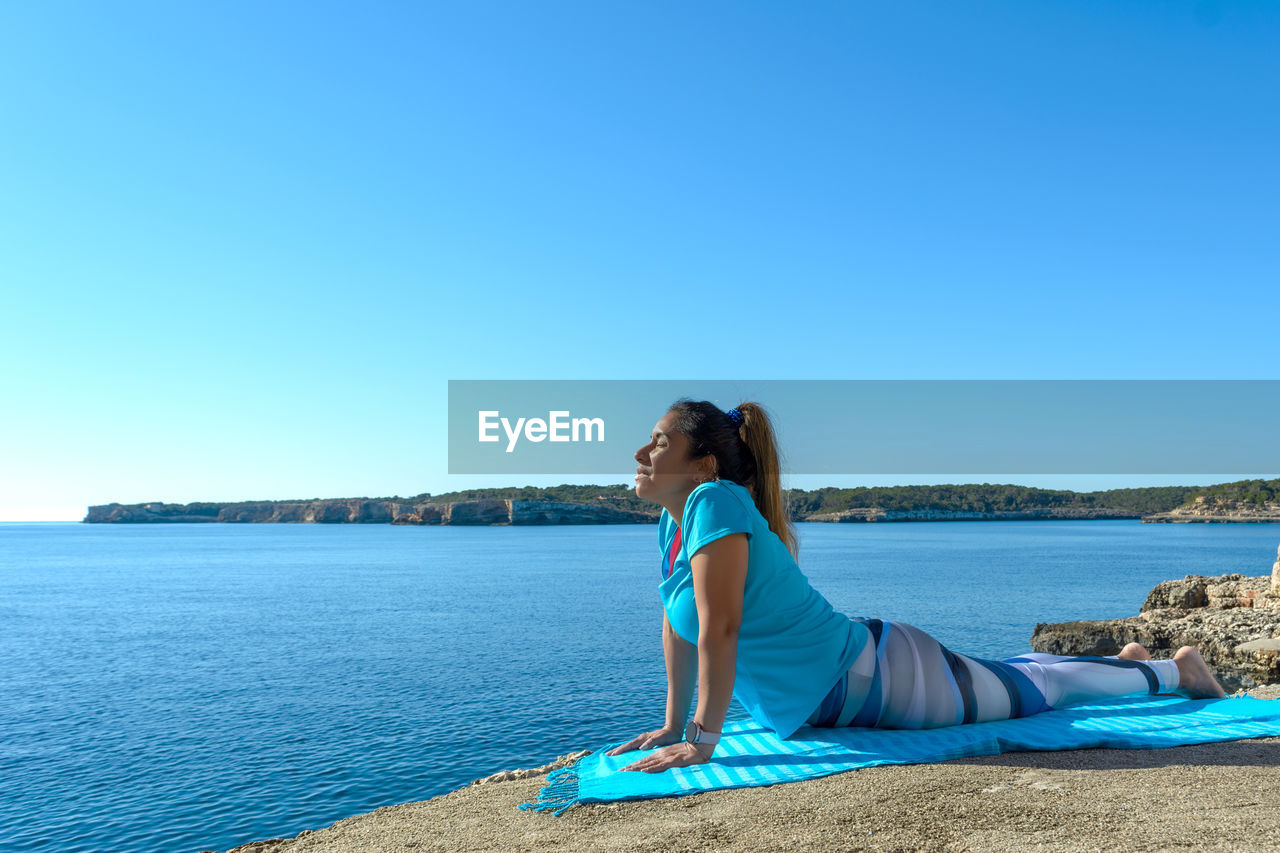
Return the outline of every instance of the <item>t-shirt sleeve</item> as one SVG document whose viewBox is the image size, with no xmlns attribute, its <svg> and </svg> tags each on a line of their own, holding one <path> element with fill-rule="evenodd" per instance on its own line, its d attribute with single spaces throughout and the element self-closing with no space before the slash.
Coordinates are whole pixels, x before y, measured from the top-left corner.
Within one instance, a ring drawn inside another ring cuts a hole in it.
<svg viewBox="0 0 1280 853">
<path fill-rule="evenodd" d="M 753 528 L 751 516 L 738 498 L 725 488 L 703 488 L 696 494 L 686 509 L 686 514 L 682 528 L 686 554 L 691 558 L 701 548 L 707 544 L 732 533 L 743 532 L 751 537 Z"/>
</svg>

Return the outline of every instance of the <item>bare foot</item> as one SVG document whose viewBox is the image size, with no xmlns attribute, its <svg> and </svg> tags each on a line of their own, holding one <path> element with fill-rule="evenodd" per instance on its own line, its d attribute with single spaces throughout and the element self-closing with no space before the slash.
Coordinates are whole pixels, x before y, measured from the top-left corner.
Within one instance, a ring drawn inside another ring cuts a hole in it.
<svg viewBox="0 0 1280 853">
<path fill-rule="evenodd" d="M 1134 642 L 1130 642 L 1115 656 L 1120 659 L 1133 660 L 1152 660 L 1149 653 L 1141 644 Z"/>
<path fill-rule="evenodd" d="M 1183 646 L 1174 654 L 1173 659 L 1177 663 L 1179 672 L 1179 687 L 1176 691 L 1192 699 L 1211 698 L 1226 698 L 1225 690 L 1221 686 L 1196 648 L 1192 646 Z"/>
</svg>

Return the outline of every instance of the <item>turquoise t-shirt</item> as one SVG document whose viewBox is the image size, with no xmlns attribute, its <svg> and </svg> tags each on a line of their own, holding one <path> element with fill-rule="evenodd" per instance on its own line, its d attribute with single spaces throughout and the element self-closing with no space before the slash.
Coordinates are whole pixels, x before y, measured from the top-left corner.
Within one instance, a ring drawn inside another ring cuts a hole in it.
<svg viewBox="0 0 1280 853">
<path fill-rule="evenodd" d="M 700 629 L 689 559 L 706 544 L 731 533 L 747 532 L 749 552 L 733 694 L 754 719 L 785 738 L 799 729 L 853 663 L 871 637 L 868 628 L 837 610 L 811 586 L 780 538 L 770 529 L 747 488 L 729 480 L 715 480 L 697 486 L 686 500 L 681 528 L 681 546 L 671 577 L 666 577 L 668 552 L 678 527 L 665 509 L 660 516 L 659 535 L 662 556 L 659 592 L 669 620 L 676 633 L 696 646 Z"/>
</svg>

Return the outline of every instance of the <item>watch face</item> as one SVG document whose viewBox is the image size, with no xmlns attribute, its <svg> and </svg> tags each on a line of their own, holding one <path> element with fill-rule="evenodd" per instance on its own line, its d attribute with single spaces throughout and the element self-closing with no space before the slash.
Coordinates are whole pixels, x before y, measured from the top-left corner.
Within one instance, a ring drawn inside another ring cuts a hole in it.
<svg viewBox="0 0 1280 853">
<path fill-rule="evenodd" d="M 693 743 L 697 743 L 697 724 L 695 721 L 691 721 L 686 725 L 685 740 L 688 742 Z"/>
</svg>

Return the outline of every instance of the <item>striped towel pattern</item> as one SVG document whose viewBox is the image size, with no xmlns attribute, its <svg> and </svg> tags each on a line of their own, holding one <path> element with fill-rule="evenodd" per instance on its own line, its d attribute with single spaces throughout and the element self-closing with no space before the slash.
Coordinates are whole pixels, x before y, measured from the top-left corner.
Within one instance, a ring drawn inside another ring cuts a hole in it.
<svg viewBox="0 0 1280 853">
<path fill-rule="evenodd" d="M 569 766 L 552 772 L 538 796 L 517 808 L 562 813 L 575 804 L 678 796 L 719 789 L 769 785 L 820 777 L 875 765 L 924 763 L 1013 751 L 1100 748 L 1144 749 L 1280 735 L 1280 702 L 1246 697 L 1195 700 L 1164 695 L 1127 697 L 1085 703 L 1015 719 L 920 730 L 802 727 L 788 740 L 748 719 L 726 722 L 723 735 L 711 762 L 654 773 L 620 770 L 655 750 L 635 751 L 611 757 L 604 753 L 626 740 L 607 744 Z"/>
</svg>

